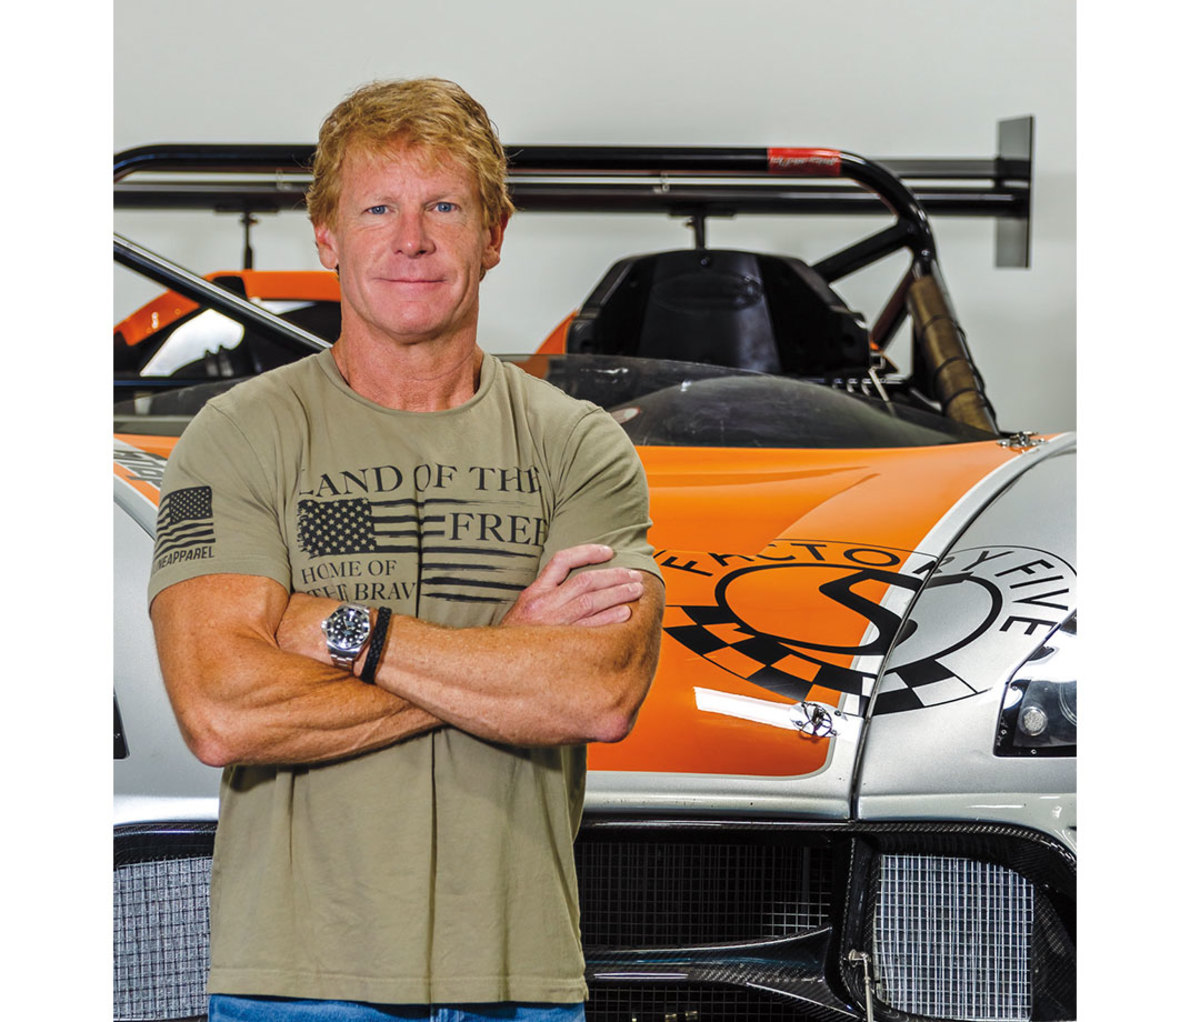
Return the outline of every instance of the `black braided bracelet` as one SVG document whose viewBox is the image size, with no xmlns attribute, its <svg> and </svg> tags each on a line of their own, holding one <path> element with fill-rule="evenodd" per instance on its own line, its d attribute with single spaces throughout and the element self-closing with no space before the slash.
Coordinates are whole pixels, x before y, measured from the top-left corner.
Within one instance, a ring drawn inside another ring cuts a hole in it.
<svg viewBox="0 0 1200 1022">
<path fill-rule="evenodd" d="M 361 675 L 360 680 L 367 684 L 374 684 L 375 675 L 381 658 L 392 611 L 386 607 L 378 608 L 376 621 Z"/>
</svg>

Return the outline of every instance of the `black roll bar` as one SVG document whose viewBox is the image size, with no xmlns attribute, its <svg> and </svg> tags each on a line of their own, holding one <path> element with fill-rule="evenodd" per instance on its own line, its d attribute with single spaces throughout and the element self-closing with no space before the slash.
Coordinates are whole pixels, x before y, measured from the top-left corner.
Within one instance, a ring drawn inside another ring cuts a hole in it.
<svg viewBox="0 0 1200 1022">
<path fill-rule="evenodd" d="M 329 341 L 279 318 L 243 298 L 140 246 L 114 233 L 113 240 L 115 261 L 198 303 L 210 305 L 243 326 L 267 331 L 298 354 L 304 355 L 322 351 L 331 346 Z"/>
<path fill-rule="evenodd" d="M 879 214 L 883 206 L 912 228 L 906 244 L 916 252 L 933 245 L 925 214 L 991 218 L 997 221 L 997 265 L 1027 266 L 1032 166 L 1032 117 L 1000 121 L 996 156 L 989 159 L 870 159 L 838 150 L 799 148 L 507 145 L 511 191 L 517 207 L 530 212 L 659 212 L 696 218 L 742 214 Z M 127 149 L 114 156 L 114 206 L 119 209 L 204 209 L 249 214 L 301 209 L 313 153 L 312 144 L 165 144 Z M 169 181 L 126 180 L 150 172 L 183 178 Z M 854 182 L 852 186 L 830 183 L 838 178 Z"/>
</svg>

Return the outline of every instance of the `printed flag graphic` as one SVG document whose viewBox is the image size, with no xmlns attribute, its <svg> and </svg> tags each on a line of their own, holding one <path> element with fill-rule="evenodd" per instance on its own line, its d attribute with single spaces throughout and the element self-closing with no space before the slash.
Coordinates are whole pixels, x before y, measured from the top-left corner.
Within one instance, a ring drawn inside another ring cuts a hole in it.
<svg viewBox="0 0 1200 1022">
<path fill-rule="evenodd" d="M 177 550 L 211 544 L 215 541 L 212 512 L 212 491 L 210 486 L 198 486 L 172 491 L 161 500 L 157 520 L 155 558 L 160 558 Z"/>
<path fill-rule="evenodd" d="M 370 501 L 363 497 L 334 500 L 301 500 L 298 507 L 298 528 L 301 548 L 311 556 L 318 557 L 380 552 L 416 552 L 418 530 L 414 500 Z M 441 535 L 441 529 L 425 526 L 425 535 Z M 444 520 L 439 517 L 431 520 L 439 524 Z"/>
<path fill-rule="evenodd" d="M 541 547 L 522 544 L 517 550 L 470 540 L 472 535 L 447 537 L 447 516 L 456 514 L 474 522 L 477 516 L 499 522 L 499 516 L 474 511 L 476 503 L 454 499 L 419 501 L 412 499 L 373 500 L 358 497 L 299 501 L 297 508 L 297 530 L 300 549 L 311 558 L 343 557 L 368 554 L 407 554 L 417 558 L 415 568 L 423 597 L 454 602 L 507 604 L 534 579 Z"/>
</svg>

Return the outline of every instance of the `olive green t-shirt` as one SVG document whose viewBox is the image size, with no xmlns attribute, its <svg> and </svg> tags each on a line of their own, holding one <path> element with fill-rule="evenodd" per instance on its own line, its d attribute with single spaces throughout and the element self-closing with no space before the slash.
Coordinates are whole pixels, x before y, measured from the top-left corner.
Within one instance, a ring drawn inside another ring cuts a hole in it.
<svg viewBox="0 0 1200 1022">
<path fill-rule="evenodd" d="M 659 573 L 647 544 L 648 502 L 644 473 L 627 437 L 608 414 L 487 355 L 477 393 L 466 404 L 443 412 L 411 413 L 380 407 L 348 388 L 327 351 L 249 381 L 206 404 L 182 436 L 165 472 L 149 596 L 196 575 L 229 572 L 266 576 L 294 591 L 374 605 L 454 628 L 495 624 L 555 551 L 587 541 L 613 546 L 613 564 Z M 585 747 L 523 748 L 488 742 L 448 727 L 331 764 L 227 767 L 223 775 L 211 894 L 212 930 L 210 992 L 404 1003 L 519 1001 L 573 1002 L 585 996 L 572 845 L 582 811 Z"/>
</svg>

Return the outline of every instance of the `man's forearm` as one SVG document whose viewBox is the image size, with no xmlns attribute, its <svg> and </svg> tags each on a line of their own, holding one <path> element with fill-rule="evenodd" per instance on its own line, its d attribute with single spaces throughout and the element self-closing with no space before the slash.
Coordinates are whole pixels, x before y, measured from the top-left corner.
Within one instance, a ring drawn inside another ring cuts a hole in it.
<svg viewBox="0 0 1200 1022">
<path fill-rule="evenodd" d="M 199 758 L 214 765 L 253 764 L 292 764 L 325 762 L 381 748 L 440 726 L 442 722 L 410 702 L 386 690 L 365 686 L 336 667 L 322 665 L 306 657 L 265 649 L 245 659 L 245 669 L 253 675 L 244 686 L 236 677 L 225 693 L 192 717 L 190 745 Z"/>
<path fill-rule="evenodd" d="M 290 595 L 275 582 L 254 576 L 216 575 L 199 577 L 166 589 L 155 599 L 151 611 L 164 681 L 185 741 L 196 756 L 209 765 L 313 763 L 332 760 L 379 748 L 439 726 L 442 722 L 395 694 L 361 683 L 329 663 L 280 649 L 275 634 Z"/>
<path fill-rule="evenodd" d="M 617 741 L 629 732 L 648 687 L 657 661 L 659 639 L 657 590 L 645 596 L 630 623 L 592 628 L 576 626 L 530 626 L 506 628 L 444 629 L 410 618 L 394 619 L 376 678 L 377 684 L 453 725 L 486 739 L 521 745 L 555 745 L 589 741 Z"/>
</svg>

